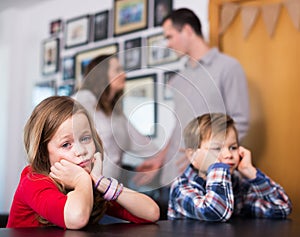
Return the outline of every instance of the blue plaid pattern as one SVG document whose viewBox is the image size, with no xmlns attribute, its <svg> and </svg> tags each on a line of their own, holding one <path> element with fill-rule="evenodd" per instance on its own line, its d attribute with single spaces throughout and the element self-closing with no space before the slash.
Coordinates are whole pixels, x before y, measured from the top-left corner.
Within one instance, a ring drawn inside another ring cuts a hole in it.
<svg viewBox="0 0 300 237">
<path fill-rule="evenodd" d="M 286 218 L 290 213 L 292 208 L 289 198 L 282 187 L 273 181 L 259 170 L 257 170 L 257 177 L 252 180 L 243 179 L 237 170 L 231 175 L 227 164 L 219 163 L 215 163 L 209 167 L 207 174 L 206 180 L 198 176 L 198 171 L 190 164 L 183 174 L 174 181 L 171 187 L 168 211 L 168 219 L 195 219 L 205 221 L 213 221 L 224 222 L 230 219 L 231 215 L 247 216 L 265 218 Z"/>
</svg>

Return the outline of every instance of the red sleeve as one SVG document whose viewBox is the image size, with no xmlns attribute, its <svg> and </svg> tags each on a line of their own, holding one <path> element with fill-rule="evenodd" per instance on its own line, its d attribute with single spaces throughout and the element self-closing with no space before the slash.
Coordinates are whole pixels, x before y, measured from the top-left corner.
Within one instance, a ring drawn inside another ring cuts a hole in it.
<svg viewBox="0 0 300 237">
<path fill-rule="evenodd" d="M 50 222 L 65 229 L 64 214 L 64 207 L 67 199 L 66 195 L 59 191 L 58 187 L 55 184 L 49 177 L 42 175 L 29 173 L 23 180 L 22 184 L 19 188 L 19 192 L 23 195 L 24 202 L 38 214 Z"/>
<path fill-rule="evenodd" d="M 119 218 L 125 220 L 135 223 L 139 224 L 142 223 L 152 223 L 152 222 L 135 216 L 128 211 L 123 207 L 115 201 L 111 202 L 112 205 L 109 205 L 108 209 L 106 213 L 108 215 Z"/>
</svg>

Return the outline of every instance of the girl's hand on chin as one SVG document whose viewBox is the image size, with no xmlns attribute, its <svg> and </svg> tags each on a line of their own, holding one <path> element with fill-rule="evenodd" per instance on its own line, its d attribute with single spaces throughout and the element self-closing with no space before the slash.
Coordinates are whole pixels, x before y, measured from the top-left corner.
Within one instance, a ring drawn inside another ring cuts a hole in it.
<svg viewBox="0 0 300 237">
<path fill-rule="evenodd" d="M 98 152 L 94 154 L 94 160 L 93 167 L 91 171 L 90 175 L 95 182 L 97 181 L 102 174 L 103 159 L 103 155 L 99 152 Z"/>
<path fill-rule="evenodd" d="M 88 176 L 87 172 L 79 166 L 73 163 L 63 159 L 58 162 L 55 162 L 53 166 L 51 166 L 49 175 L 55 180 L 60 183 L 67 188 L 74 188 L 83 176 Z"/>
</svg>

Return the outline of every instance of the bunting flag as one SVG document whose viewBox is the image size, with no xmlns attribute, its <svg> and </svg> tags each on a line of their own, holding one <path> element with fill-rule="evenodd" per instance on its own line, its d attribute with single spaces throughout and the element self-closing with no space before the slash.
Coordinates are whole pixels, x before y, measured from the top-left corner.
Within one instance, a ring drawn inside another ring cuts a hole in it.
<svg viewBox="0 0 300 237">
<path fill-rule="evenodd" d="M 222 5 L 221 13 L 220 24 L 220 32 L 218 33 L 222 34 L 225 32 L 234 19 L 237 14 L 239 9 L 239 5 L 234 3 L 227 3 Z"/>
<path fill-rule="evenodd" d="M 298 0 L 290 0 L 285 2 L 284 3 L 284 4 L 289 14 L 294 25 L 299 32 L 300 30 L 300 1 Z"/>
<path fill-rule="evenodd" d="M 285 0 L 280 3 L 269 4 L 251 5 L 242 5 L 242 2 L 238 3 L 225 3 L 222 5 L 220 17 L 220 23 L 219 34 L 224 34 L 237 15 L 240 10 L 241 12 L 242 21 L 243 27 L 243 34 L 244 38 L 247 38 L 251 31 L 255 23 L 258 18 L 260 11 L 262 11 L 262 17 L 269 35 L 271 38 L 274 34 L 283 4 L 287 10 L 290 17 L 294 25 L 299 32 L 300 30 L 300 0 Z"/>
<path fill-rule="evenodd" d="M 277 4 L 271 4 L 263 6 L 262 7 L 262 14 L 264 21 L 265 24 L 270 37 L 272 37 L 274 33 L 278 20 L 281 8 L 281 4 L 279 3 Z"/>
<path fill-rule="evenodd" d="M 257 6 L 244 6 L 241 10 L 241 14 L 243 26 L 243 34 L 244 38 L 247 38 L 253 26 L 256 21 L 259 14 L 259 12 L 260 8 Z"/>
</svg>

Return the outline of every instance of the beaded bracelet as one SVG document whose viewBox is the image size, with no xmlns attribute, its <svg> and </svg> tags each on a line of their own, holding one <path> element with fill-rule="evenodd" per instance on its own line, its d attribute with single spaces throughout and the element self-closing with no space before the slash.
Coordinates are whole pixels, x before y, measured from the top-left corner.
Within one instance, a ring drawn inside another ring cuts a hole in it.
<svg viewBox="0 0 300 237">
<path fill-rule="evenodd" d="M 113 197 L 112 200 L 116 200 L 119 196 L 123 190 L 123 185 L 121 182 L 118 186 L 118 188 Z"/>
<path fill-rule="evenodd" d="M 108 188 L 104 194 L 103 195 L 104 199 L 108 200 L 108 201 L 112 200 L 113 197 L 117 189 L 118 185 L 118 181 L 116 179 L 112 178 L 108 178 L 111 182 Z"/>
<path fill-rule="evenodd" d="M 97 189 L 100 183 L 104 177 L 105 176 L 101 175 L 94 187 L 94 190 L 98 190 Z"/>
</svg>

